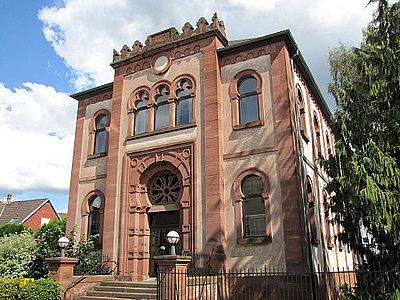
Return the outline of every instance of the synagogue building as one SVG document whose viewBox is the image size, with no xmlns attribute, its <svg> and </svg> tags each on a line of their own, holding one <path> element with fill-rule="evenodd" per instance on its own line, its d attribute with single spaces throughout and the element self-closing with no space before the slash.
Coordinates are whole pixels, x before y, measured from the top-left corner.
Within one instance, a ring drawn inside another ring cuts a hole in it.
<svg viewBox="0 0 400 300">
<path fill-rule="evenodd" d="M 348 267 L 353 265 L 352 254 L 337 238 L 341 228 L 334 222 L 329 203 L 329 196 L 324 190 L 329 179 L 318 161 L 334 152 L 334 137 L 329 126 L 331 114 L 299 49 L 289 30 L 243 40 L 228 40 L 223 22 L 215 14 L 210 21 L 200 18 L 195 26 L 185 23 L 181 31 L 171 28 L 149 35 L 145 42 L 135 41 L 131 47 L 124 45 L 120 51 L 114 51 L 111 67 L 115 70 L 113 82 L 71 95 L 78 103 L 75 140 L 67 222 L 67 231 L 76 225 L 78 238 L 99 234 L 100 238 L 98 246 L 104 256 L 119 263 L 118 274 L 129 276 L 134 280 L 143 280 L 155 274 L 154 256 L 159 255 L 159 247 L 167 244 L 165 238 L 167 231 L 176 230 L 180 235 L 179 252 L 189 254 L 197 253 L 222 255 L 221 264 L 228 269 L 259 268 L 263 266 L 291 271 L 309 271 L 318 267 Z"/>
</svg>

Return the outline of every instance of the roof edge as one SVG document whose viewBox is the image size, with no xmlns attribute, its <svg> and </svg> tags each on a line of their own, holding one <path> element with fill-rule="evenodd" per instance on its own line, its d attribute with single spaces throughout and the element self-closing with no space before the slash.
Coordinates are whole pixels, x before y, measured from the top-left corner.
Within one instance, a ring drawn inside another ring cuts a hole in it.
<svg viewBox="0 0 400 300">
<path fill-rule="evenodd" d="M 296 66 L 302 74 L 308 86 L 317 99 L 320 105 L 322 110 L 330 120 L 332 118 L 332 114 L 316 82 L 304 58 L 289 29 L 287 29 L 278 32 L 255 38 L 244 42 L 218 49 L 217 51 L 220 56 L 228 55 L 235 52 L 240 50 L 253 48 L 258 45 L 267 43 L 271 43 L 275 41 L 284 41 L 287 46 L 289 53 L 290 57 L 294 62 Z"/>
<path fill-rule="evenodd" d="M 89 95 L 89 94 L 103 91 L 112 90 L 114 82 L 110 82 L 102 85 L 91 88 L 90 89 L 81 91 L 70 95 L 71 98 L 75 98 L 74 99 L 79 101 L 85 99 L 83 98 L 87 98 L 85 96 Z"/>
</svg>

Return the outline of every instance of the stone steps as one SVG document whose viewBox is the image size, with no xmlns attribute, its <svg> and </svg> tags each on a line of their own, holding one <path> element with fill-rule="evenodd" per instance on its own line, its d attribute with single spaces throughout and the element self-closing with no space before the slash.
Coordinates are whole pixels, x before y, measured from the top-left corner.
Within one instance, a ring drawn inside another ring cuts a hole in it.
<svg viewBox="0 0 400 300">
<path fill-rule="evenodd" d="M 81 300 L 128 300 L 126 299 L 134 300 L 157 299 L 157 284 L 155 280 L 151 280 L 142 282 L 120 281 L 107 281 L 101 282 L 99 286 L 96 286 L 93 290 L 87 291 L 85 296 L 80 297 Z"/>
</svg>

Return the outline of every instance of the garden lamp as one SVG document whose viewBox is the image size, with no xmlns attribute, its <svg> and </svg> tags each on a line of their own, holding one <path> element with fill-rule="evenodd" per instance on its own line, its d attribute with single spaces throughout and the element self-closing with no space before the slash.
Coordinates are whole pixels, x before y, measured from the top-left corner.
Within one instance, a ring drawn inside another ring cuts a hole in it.
<svg viewBox="0 0 400 300">
<path fill-rule="evenodd" d="M 171 244 L 170 253 L 170 255 L 176 255 L 175 247 L 178 242 L 179 242 L 180 238 L 179 233 L 175 231 L 172 231 L 168 232 L 166 237 L 167 241 Z"/>
<path fill-rule="evenodd" d="M 67 237 L 63 236 L 58 239 L 58 246 L 60 247 L 61 251 L 61 257 L 65 257 L 65 249 L 68 245 L 69 243 L 69 239 Z"/>
</svg>

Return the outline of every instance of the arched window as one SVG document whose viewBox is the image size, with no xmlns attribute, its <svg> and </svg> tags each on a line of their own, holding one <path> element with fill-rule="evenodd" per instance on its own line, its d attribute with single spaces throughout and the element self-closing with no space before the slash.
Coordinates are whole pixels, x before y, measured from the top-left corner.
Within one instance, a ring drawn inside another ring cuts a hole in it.
<svg viewBox="0 0 400 300">
<path fill-rule="evenodd" d="M 302 92 L 300 87 L 298 85 L 297 90 L 297 97 L 299 113 L 299 117 L 300 127 L 301 133 L 304 139 L 305 139 L 308 143 L 309 139 L 307 132 L 306 120 L 305 105 Z"/>
<path fill-rule="evenodd" d="M 242 184 L 242 192 L 244 196 L 243 203 L 243 217 L 244 233 L 244 237 L 249 237 L 266 236 L 265 207 L 264 200 L 262 195 L 263 189 L 263 184 L 261 178 L 255 175 L 249 175 L 243 179 Z"/>
<path fill-rule="evenodd" d="M 317 115 L 315 113 L 314 115 L 313 121 L 314 125 L 315 139 L 315 145 L 317 152 L 317 156 L 320 157 L 322 156 L 321 142 L 321 138 L 320 127 Z"/>
<path fill-rule="evenodd" d="M 259 119 L 259 110 L 257 90 L 257 80 L 253 76 L 249 76 L 242 79 L 238 82 L 238 87 L 237 87 L 239 95 L 239 124 L 245 124 L 260 120 Z"/>
<path fill-rule="evenodd" d="M 98 235 L 99 237 L 96 241 L 96 248 L 100 250 L 102 243 L 103 220 L 104 204 L 104 196 L 102 192 L 97 190 L 91 192 L 87 195 L 82 203 L 82 213 L 81 232 L 82 236 L 89 238 L 93 236 Z"/>
<path fill-rule="evenodd" d="M 108 123 L 108 119 L 106 115 L 100 115 L 96 118 L 95 127 L 95 133 L 94 150 L 94 154 L 98 154 L 108 152 L 106 151 L 107 143 L 107 133 L 106 128 Z"/>
<path fill-rule="evenodd" d="M 306 185 L 307 194 L 308 210 L 308 220 L 311 236 L 311 243 L 315 245 L 319 245 L 319 241 L 317 235 L 316 214 L 316 205 L 313 190 L 311 183 L 311 179 L 307 178 Z"/>
<path fill-rule="evenodd" d="M 323 195 L 324 212 L 325 226 L 325 233 L 326 243 L 327 247 L 331 249 L 333 247 L 332 240 L 331 229 L 332 225 L 331 220 L 331 211 L 330 207 L 329 198 L 326 192 L 324 192 Z"/>
<path fill-rule="evenodd" d="M 144 133 L 148 131 L 148 105 L 147 107 L 148 101 L 148 92 L 144 90 L 138 92 L 138 99 L 135 103 L 136 111 L 135 110 L 134 125 L 134 134 L 139 134 Z"/>
<path fill-rule="evenodd" d="M 327 153 L 327 159 L 329 159 L 329 158 L 332 154 L 332 152 L 331 145 L 329 137 L 328 132 L 326 132 L 326 137 Z"/>
<path fill-rule="evenodd" d="M 169 90 L 167 86 L 163 85 L 159 87 L 156 89 L 157 93 L 155 98 L 155 102 L 154 125 L 154 130 L 157 130 L 170 127 L 170 113 L 168 99 L 169 94 Z"/>
<path fill-rule="evenodd" d="M 187 124 L 192 122 L 192 87 L 190 83 L 187 79 L 182 79 L 179 83 L 179 87 L 176 93 L 177 98 L 176 107 L 176 125 Z"/>
<path fill-rule="evenodd" d="M 88 237 L 100 234 L 101 218 L 102 199 L 97 195 L 94 195 L 89 201 L 89 212 L 88 233 Z"/>
<path fill-rule="evenodd" d="M 110 123 L 110 114 L 107 110 L 103 109 L 96 112 L 91 119 L 89 126 L 90 130 L 88 150 L 88 158 L 95 158 L 99 156 L 107 155 L 108 143 L 108 130 Z"/>
<path fill-rule="evenodd" d="M 229 93 L 231 104 L 231 112 L 233 129 L 235 130 L 264 125 L 264 116 L 262 94 L 262 77 L 254 70 L 248 70 L 244 70 L 235 75 L 229 87 Z"/>
</svg>

